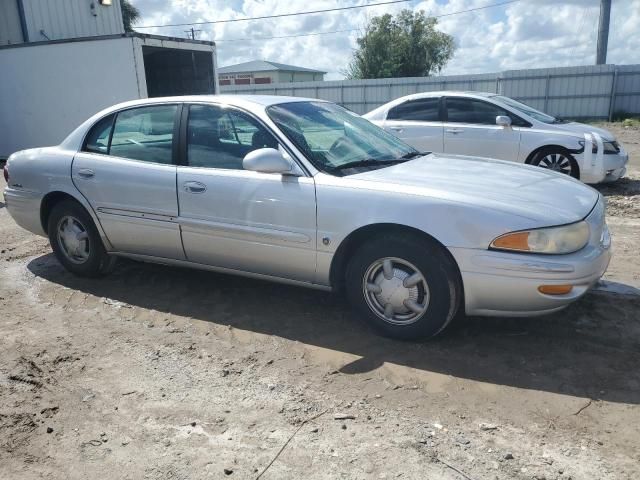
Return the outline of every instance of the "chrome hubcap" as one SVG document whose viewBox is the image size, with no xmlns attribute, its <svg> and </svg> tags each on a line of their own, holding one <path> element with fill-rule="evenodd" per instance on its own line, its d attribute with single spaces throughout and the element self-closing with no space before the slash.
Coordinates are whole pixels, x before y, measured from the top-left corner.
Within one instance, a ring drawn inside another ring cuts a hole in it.
<svg viewBox="0 0 640 480">
<path fill-rule="evenodd" d="M 547 155 L 541 159 L 538 165 L 541 167 L 560 172 L 569 175 L 571 172 L 571 163 L 569 159 L 565 155 L 557 153 Z"/>
<path fill-rule="evenodd" d="M 62 252 L 69 261 L 76 264 L 80 264 L 86 262 L 90 254 L 88 233 L 83 224 L 77 218 L 70 216 L 65 216 L 58 221 L 57 230 L 57 238 Z"/>
<path fill-rule="evenodd" d="M 405 260 L 392 257 L 376 260 L 367 270 L 363 279 L 363 291 L 365 299 L 369 307 L 376 315 L 386 322 L 397 325 L 407 325 L 415 322 L 423 316 L 427 310 L 430 296 L 427 282 L 421 272 L 413 265 Z"/>
</svg>

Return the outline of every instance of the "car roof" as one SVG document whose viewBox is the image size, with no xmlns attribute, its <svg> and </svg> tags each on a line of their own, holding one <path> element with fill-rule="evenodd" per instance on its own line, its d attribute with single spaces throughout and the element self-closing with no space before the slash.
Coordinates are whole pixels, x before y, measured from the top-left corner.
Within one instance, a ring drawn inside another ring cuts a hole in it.
<svg viewBox="0 0 640 480">
<path fill-rule="evenodd" d="M 397 105 L 408 101 L 426 98 L 439 97 L 443 96 L 454 97 L 479 98 L 488 98 L 495 97 L 499 94 L 489 92 L 473 91 L 455 91 L 443 90 L 439 91 L 421 92 L 400 97 L 390 101 L 372 110 L 364 115 L 365 118 L 372 120 L 381 120 L 386 116 L 386 112 L 391 108 Z"/>
<path fill-rule="evenodd" d="M 438 96 L 451 96 L 476 97 L 480 97 L 487 98 L 497 96 L 496 93 L 476 91 L 448 91 L 444 90 L 440 91 L 423 92 L 412 94 L 400 98 L 407 100 L 408 99 L 414 99 L 431 97 Z"/>
<path fill-rule="evenodd" d="M 206 103 L 233 106 L 257 113 L 272 105 L 296 102 L 315 101 L 325 101 L 315 99 L 289 96 L 261 95 L 187 95 L 183 96 L 156 97 L 133 100 L 113 105 L 96 113 L 80 125 L 65 138 L 60 145 L 60 147 L 78 150 L 86 133 L 100 118 L 120 110 L 141 106 L 181 102 L 188 103 Z"/>
<path fill-rule="evenodd" d="M 267 107 L 272 105 L 295 102 L 314 101 L 318 101 L 318 99 L 288 96 L 264 95 L 236 95 L 225 94 L 221 95 L 196 95 L 174 96 L 148 98 L 130 101 L 114 105 L 110 109 L 116 110 L 129 107 L 162 103 L 182 102 L 209 103 L 223 104 L 240 107 L 257 106 Z"/>
</svg>

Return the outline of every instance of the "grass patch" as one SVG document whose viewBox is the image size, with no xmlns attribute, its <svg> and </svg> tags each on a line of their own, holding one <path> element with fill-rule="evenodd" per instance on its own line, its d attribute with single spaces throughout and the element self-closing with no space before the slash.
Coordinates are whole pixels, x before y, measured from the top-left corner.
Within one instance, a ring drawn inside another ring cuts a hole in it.
<svg viewBox="0 0 640 480">
<path fill-rule="evenodd" d="M 640 128 L 640 118 L 634 117 L 636 118 L 631 117 L 633 118 L 627 118 L 621 121 L 623 127 L 629 127 Z"/>
</svg>

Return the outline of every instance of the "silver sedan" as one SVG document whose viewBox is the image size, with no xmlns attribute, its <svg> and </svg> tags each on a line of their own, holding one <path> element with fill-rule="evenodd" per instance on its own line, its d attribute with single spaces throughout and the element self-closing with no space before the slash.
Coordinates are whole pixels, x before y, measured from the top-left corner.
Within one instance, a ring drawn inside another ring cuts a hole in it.
<svg viewBox="0 0 640 480">
<path fill-rule="evenodd" d="M 469 315 L 527 316 L 557 311 L 583 295 L 604 273 L 610 260 L 610 238 L 605 221 L 603 199 L 596 191 L 565 175 L 525 165 L 420 152 L 362 118 L 335 104 L 318 100 L 270 96 L 197 96 L 140 100 L 105 109 L 82 124 L 58 146 L 21 151 L 11 155 L 5 168 L 7 208 L 17 223 L 32 232 L 49 237 L 54 254 L 67 269 L 79 275 L 94 276 L 108 273 L 117 257 L 227 272 L 328 290 L 343 289 L 361 315 L 384 334 L 400 338 L 419 338 L 439 334 L 462 308 Z"/>
</svg>

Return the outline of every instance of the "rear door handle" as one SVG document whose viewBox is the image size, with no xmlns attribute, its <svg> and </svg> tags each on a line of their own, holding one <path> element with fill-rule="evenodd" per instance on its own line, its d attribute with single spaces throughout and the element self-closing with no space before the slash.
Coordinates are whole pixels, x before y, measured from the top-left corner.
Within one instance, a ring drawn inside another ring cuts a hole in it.
<svg viewBox="0 0 640 480">
<path fill-rule="evenodd" d="M 444 130 L 448 133 L 455 134 L 461 133 L 465 130 L 456 128 L 452 128 L 450 129 L 449 129 Z"/>
<path fill-rule="evenodd" d="M 389 127 L 389 129 L 399 133 L 402 133 L 403 129 L 404 128 L 398 127 Z"/>
<path fill-rule="evenodd" d="M 183 184 L 184 190 L 190 193 L 201 193 L 205 192 L 207 188 L 206 185 L 200 182 L 194 181 L 188 181 Z"/>
<path fill-rule="evenodd" d="M 80 177 L 85 178 L 92 178 L 94 175 L 94 171 L 90 169 L 79 169 L 78 172 L 77 172 Z"/>
</svg>

